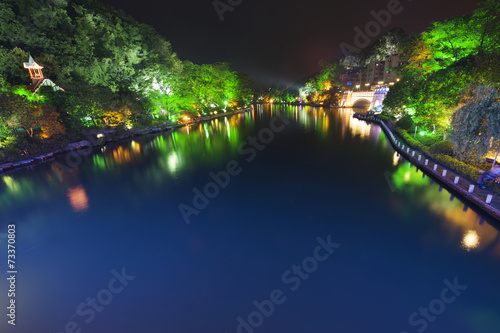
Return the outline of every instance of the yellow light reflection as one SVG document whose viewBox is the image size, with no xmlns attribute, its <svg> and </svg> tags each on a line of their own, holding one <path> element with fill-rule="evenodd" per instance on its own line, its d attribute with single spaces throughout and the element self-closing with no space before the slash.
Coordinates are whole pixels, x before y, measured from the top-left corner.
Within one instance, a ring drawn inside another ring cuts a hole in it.
<svg viewBox="0 0 500 333">
<path fill-rule="evenodd" d="M 404 175 L 404 179 L 405 183 L 409 183 L 410 179 L 410 171 L 407 171 Z"/>
<path fill-rule="evenodd" d="M 79 186 L 68 188 L 68 192 L 67 195 L 69 199 L 71 207 L 72 207 L 75 212 L 79 212 L 85 210 L 89 207 L 88 198 L 86 194 L 85 190 L 80 184 Z"/>
<path fill-rule="evenodd" d="M 402 155 L 399 155 L 397 151 L 395 151 L 393 157 L 393 165 L 396 166 L 398 165 L 399 160 L 401 156 Z"/>
<path fill-rule="evenodd" d="M 141 151 L 141 147 L 140 143 L 138 143 L 134 141 L 131 142 L 131 147 L 135 153 L 139 154 Z"/>
<path fill-rule="evenodd" d="M 129 148 L 125 149 L 121 146 L 113 150 L 112 154 L 114 161 L 118 164 L 123 164 L 131 161 L 131 157 L 130 150 Z"/>
<path fill-rule="evenodd" d="M 479 241 L 479 237 L 478 233 L 474 230 L 468 230 L 464 235 L 462 241 L 462 247 L 468 251 L 475 248 L 479 246 L 480 242 Z"/>
<path fill-rule="evenodd" d="M 359 120 L 356 118 L 351 118 L 349 123 L 351 131 L 353 136 L 359 135 L 362 139 L 368 138 L 370 133 L 370 126 L 367 122 Z"/>
</svg>

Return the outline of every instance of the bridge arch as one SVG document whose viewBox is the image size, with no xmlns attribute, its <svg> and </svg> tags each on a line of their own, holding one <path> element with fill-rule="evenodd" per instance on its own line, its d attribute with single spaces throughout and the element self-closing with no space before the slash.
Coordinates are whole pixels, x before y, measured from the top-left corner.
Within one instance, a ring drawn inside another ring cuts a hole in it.
<svg viewBox="0 0 500 333">
<path fill-rule="evenodd" d="M 345 107 L 352 107 L 367 108 L 368 110 L 379 109 L 382 105 L 389 88 L 378 88 L 373 91 L 356 91 L 348 90 L 344 91 L 340 104 L 340 106 Z"/>
<path fill-rule="evenodd" d="M 353 103 L 352 107 L 356 107 L 365 108 L 370 106 L 371 102 L 369 99 L 363 98 L 359 98 Z"/>
</svg>

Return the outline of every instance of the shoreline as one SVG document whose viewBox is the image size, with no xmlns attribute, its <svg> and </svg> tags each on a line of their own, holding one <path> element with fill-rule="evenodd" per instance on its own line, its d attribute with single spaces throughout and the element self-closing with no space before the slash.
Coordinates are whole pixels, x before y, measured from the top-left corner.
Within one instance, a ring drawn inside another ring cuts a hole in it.
<svg viewBox="0 0 500 333">
<path fill-rule="evenodd" d="M 17 170 L 35 165 L 45 163 L 54 160 L 56 156 L 62 155 L 66 153 L 84 148 L 99 146 L 103 146 L 110 143 L 128 140 L 134 137 L 171 131 L 175 129 L 195 124 L 207 122 L 214 119 L 230 116 L 253 110 L 253 105 L 249 107 L 205 117 L 201 117 L 198 119 L 190 122 L 171 125 L 165 125 L 161 127 L 149 127 L 144 129 L 134 130 L 130 130 L 126 133 L 115 138 L 108 137 L 100 141 L 96 136 L 103 133 L 112 134 L 116 132 L 116 130 L 101 130 L 91 134 L 92 138 L 90 138 L 88 134 L 85 139 L 67 144 L 65 147 L 58 149 L 46 152 L 42 154 L 16 161 L 0 164 L 0 176 Z"/>
<path fill-rule="evenodd" d="M 430 177 L 451 192 L 453 195 L 458 196 L 465 201 L 465 206 L 471 206 L 500 222 L 500 199 L 497 193 L 490 190 L 483 190 L 478 187 L 476 183 L 470 180 L 465 176 L 447 166 L 428 157 L 424 152 L 417 150 L 410 146 L 400 138 L 398 134 L 391 131 L 383 120 L 370 116 L 358 114 L 352 116 L 363 121 L 378 123 L 386 135 L 389 142 L 395 150 L 419 170 L 426 173 Z"/>
</svg>

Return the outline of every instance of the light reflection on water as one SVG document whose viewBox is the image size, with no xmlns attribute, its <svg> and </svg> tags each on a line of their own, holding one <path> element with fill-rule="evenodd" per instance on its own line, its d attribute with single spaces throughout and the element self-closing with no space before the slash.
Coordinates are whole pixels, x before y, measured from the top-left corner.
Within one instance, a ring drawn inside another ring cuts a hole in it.
<svg viewBox="0 0 500 333">
<path fill-rule="evenodd" d="M 435 183 L 409 162 L 399 158 L 392 176 L 392 180 L 396 190 L 395 195 L 412 201 L 422 207 L 430 210 L 434 215 L 442 217 L 442 226 L 449 238 L 442 241 L 453 243 L 467 251 L 475 251 L 479 252 L 485 250 L 492 253 L 495 257 L 500 257 L 500 234 L 498 229 L 488 223 L 484 223 L 484 219 L 462 202 L 454 197 L 452 194 Z"/>
<path fill-rule="evenodd" d="M 66 174 L 62 183 L 58 182 L 54 170 L 45 170 L 43 179 L 33 179 L 26 173 L 13 173 L 2 176 L 2 190 L 0 194 L 0 208 L 16 201 L 27 203 L 31 200 L 50 198 L 50 192 L 61 186 L 66 188 L 70 205 L 77 213 L 88 208 L 88 199 L 82 185 L 74 185 L 79 176 L 79 168 L 91 169 L 91 174 L 108 174 L 119 173 L 122 166 L 135 163 L 144 164 L 141 168 L 141 174 L 135 176 L 135 181 L 151 184 L 159 184 L 161 179 L 173 177 L 190 168 L 189 164 L 195 155 L 204 157 L 208 162 L 217 160 L 228 153 L 236 155 L 238 146 L 253 129 L 256 113 L 260 120 L 266 111 L 275 117 L 281 107 L 274 104 L 265 111 L 265 107 L 259 106 L 250 112 L 183 127 L 171 133 L 145 138 L 136 139 L 129 142 L 106 146 L 99 149 L 100 153 L 96 153 L 87 158 L 81 166 L 77 166 L 72 173 Z M 331 139 L 332 134 L 339 130 L 342 142 L 348 136 L 377 143 L 383 137 L 384 146 L 389 147 L 384 134 L 379 126 L 352 117 L 353 110 L 344 108 L 331 110 L 320 107 L 289 106 L 285 108 L 285 114 L 306 130 L 314 133 L 323 140 Z M 463 205 L 459 200 L 451 201 L 446 198 L 450 196 L 447 191 L 436 191 L 436 185 L 431 185 L 429 179 L 409 168 L 409 164 L 401 158 L 400 154 L 394 151 L 392 161 L 394 167 L 393 181 L 399 194 L 425 204 L 431 211 L 446 217 L 446 220 L 461 221 L 455 224 L 466 224 L 472 217 L 476 221 L 479 217 L 472 211 L 463 212 Z M 474 246 L 474 248 L 483 247 L 492 242 L 480 242 L 481 246 Z M 497 231 L 493 228 L 489 235 Z M 332 123 L 336 124 L 334 128 L 330 128 Z"/>
<path fill-rule="evenodd" d="M 254 297 L 267 297 L 284 270 L 311 253 L 315 237 L 330 233 L 344 243 L 333 261 L 324 264 L 303 288 L 318 288 L 319 295 L 310 289 L 290 295 L 288 306 L 306 305 L 299 314 L 311 318 L 325 309 L 328 314 L 314 319 L 345 318 L 345 328 L 332 326 L 335 331 L 370 331 L 373 323 L 355 308 L 370 311 L 393 309 L 382 321 L 391 322 L 398 318 L 404 326 L 409 314 L 421 305 L 421 290 L 427 291 L 425 302 L 435 297 L 434 291 L 442 288 L 442 280 L 457 275 L 484 293 L 483 286 L 474 280 L 475 272 L 462 264 L 475 265 L 481 272 L 480 281 L 498 276 L 495 266 L 500 254 L 498 230 L 423 174 L 393 151 L 379 126 L 352 118 L 353 110 L 302 107 L 258 106 L 253 111 L 186 127 L 160 135 L 135 138 L 131 141 L 111 144 L 84 158 L 82 164 L 59 180 L 49 163 L 0 177 L 0 209 L 23 227 L 22 237 L 32 257 L 24 257 L 26 270 L 32 272 L 24 286 L 32 285 L 23 313 L 39 316 L 27 332 L 39 326 L 45 331 L 61 330 L 80 302 L 105 287 L 110 269 L 124 267 L 138 278 L 99 318 L 104 324 L 93 323 L 97 331 L 109 332 L 115 323 L 109 312 L 116 310 L 120 317 L 142 328 L 145 322 L 156 322 L 155 330 L 163 324 L 177 323 L 172 331 L 184 332 L 223 331 L 234 325 L 234 318 L 247 312 Z M 176 210 L 178 203 L 192 198 L 192 188 L 206 184 L 209 171 L 221 170 L 228 160 L 242 160 L 237 148 L 260 129 L 268 126 L 271 116 L 286 115 L 291 124 L 259 154 L 253 164 L 243 164 L 243 172 L 187 227 Z M 454 318 L 476 304 L 463 297 L 464 307 L 458 304 L 446 310 Z M 294 316 L 283 307 L 286 319 L 280 329 L 262 328 L 272 331 L 298 332 L 289 322 Z M 58 304 L 45 312 L 38 304 L 49 298 Z M 360 287 L 366 295 L 363 302 L 358 301 Z M 386 326 L 373 332 L 398 331 Z M 232 300 L 227 288 L 240 294 Z M 399 306 L 402 289 L 406 305 Z M 52 309 L 63 314 L 56 321 Z M 260 284 L 247 292 L 240 286 L 252 286 Z M 344 299 L 339 305 L 331 302 L 336 298 Z M 221 317 L 229 321 L 220 328 Z M 133 304 L 151 304 L 146 309 Z M 51 288 L 54 277 L 58 288 Z M 493 304 L 488 310 L 498 313 Z M 384 182 L 386 172 L 391 184 Z M 211 322 L 213 329 L 203 330 Z M 467 333 L 466 329 L 449 331 Z M 237 313 L 226 316 L 235 308 Z M 190 330 L 185 325 L 197 326 Z"/>
</svg>

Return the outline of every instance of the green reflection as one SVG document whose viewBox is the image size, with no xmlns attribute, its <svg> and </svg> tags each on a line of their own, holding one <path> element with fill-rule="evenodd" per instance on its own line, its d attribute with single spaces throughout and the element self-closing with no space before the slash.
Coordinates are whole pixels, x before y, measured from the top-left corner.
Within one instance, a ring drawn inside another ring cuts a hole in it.
<svg viewBox="0 0 500 333">
<path fill-rule="evenodd" d="M 498 241 L 500 235 L 499 231 L 489 224 L 483 222 L 479 216 L 473 211 L 465 206 L 461 201 L 457 200 L 447 191 L 435 184 L 431 186 L 431 181 L 429 177 L 423 177 L 423 173 L 417 169 L 408 162 L 401 163 L 396 157 L 396 152 L 393 161 L 397 166 L 391 177 L 395 190 L 395 200 L 404 197 L 410 200 L 416 205 L 424 209 L 429 209 L 433 214 L 441 217 L 442 228 L 446 230 L 449 237 L 441 241 L 450 243 L 458 249 L 469 252 L 472 251 L 481 251 L 487 249 L 492 250 L 493 255 L 500 256 L 500 245 Z M 398 205 L 403 213 L 405 213 L 404 206 Z"/>
</svg>

